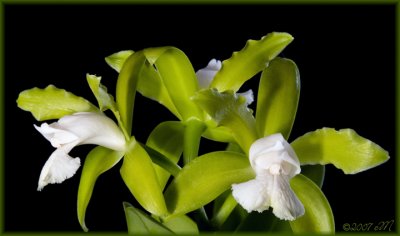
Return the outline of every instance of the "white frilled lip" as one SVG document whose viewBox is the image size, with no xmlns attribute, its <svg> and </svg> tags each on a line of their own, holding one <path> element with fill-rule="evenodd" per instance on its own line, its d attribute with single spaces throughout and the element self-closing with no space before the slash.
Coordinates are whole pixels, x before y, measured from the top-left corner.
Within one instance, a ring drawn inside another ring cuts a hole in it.
<svg viewBox="0 0 400 236">
<path fill-rule="evenodd" d="M 237 202 L 245 209 L 249 212 L 255 211 L 262 212 L 272 206 L 273 212 L 278 218 L 285 220 L 293 220 L 304 214 L 304 207 L 293 191 L 290 186 L 290 179 L 294 176 L 300 173 L 300 163 L 294 151 L 281 134 L 274 134 L 255 141 L 251 147 L 249 153 L 249 157 L 251 165 L 254 170 L 256 175 L 255 179 L 250 180 L 246 182 L 232 185 L 232 193 Z"/>
<path fill-rule="evenodd" d="M 80 165 L 80 159 L 69 156 L 69 152 L 76 146 L 84 144 L 94 144 L 106 147 L 118 151 L 124 151 L 126 142 L 123 134 L 117 125 L 111 119 L 100 113 L 80 112 L 72 115 L 64 116 L 56 122 L 50 124 L 44 123 L 39 127 L 35 125 L 35 127 L 56 149 L 49 158 L 42 169 L 39 179 L 38 190 L 40 190 L 48 184 L 59 183 L 73 176 L 76 172 Z"/>
<path fill-rule="evenodd" d="M 250 149 L 249 154 L 250 163 L 257 174 L 261 174 L 265 171 L 268 171 L 272 174 L 277 172 L 276 168 L 280 167 L 279 172 L 290 177 L 290 178 L 300 173 L 300 164 L 297 156 L 293 149 L 290 145 L 283 137 L 280 133 L 276 133 L 257 140 L 253 143 Z"/>
</svg>

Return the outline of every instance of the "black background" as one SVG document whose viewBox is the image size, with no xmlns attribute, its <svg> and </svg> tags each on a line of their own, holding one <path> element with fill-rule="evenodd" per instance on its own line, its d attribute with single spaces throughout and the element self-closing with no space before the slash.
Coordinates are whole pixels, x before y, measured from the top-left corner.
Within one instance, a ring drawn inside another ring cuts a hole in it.
<svg viewBox="0 0 400 236">
<path fill-rule="evenodd" d="M 54 149 L 33 127 L 33 123 L 38 124 L 30 114 L 17 108 L 15 101 L 19 92 L 36 86 L 42 88 L 51 84 L 84 97 L 96 104 L 85 79 L 86 72 L 104 76 L 102 81 L 113 93 L 117 74 L 105 64 L 104 57 L 118 51 L 127 49 L 138 50 L 148 47 L 169 45 L 178 47 L 186 53 L 196 70 L 205 66 L 211 58 L 225 59 L 243 47 L 247 39 L 258 39 L 272 31 L 287 31 L 296 38 L 284 51 L 282 55 L 295 61 L 300 69 L 302 87 L 298 113 L 290 140 L 310 131 L 323 127 L 344 128 L 353 128 L 361 135 L 372 140 L 388 150 L 392 158 L 382 166 L 356 175 L 347 176 L 331 166 L 327 166 L 327 173 L 323 189 L 333 209 L 336 219 L 336 230 L 341 231 L 343 223 L 376 223 L 394 219 L 395 207 L 395 7 L 390 5 L 190 5 L 118 5 L 77 5 L 5 5 L 5 120 L 6 124 L 5 177 L 5 231 L 81 231 L 76 215 L 76 197 L 80 172 L 60 185 L 49 185 L 41 192 L 36 191 L 38 178 L 43 165 Z M 120 178 L 119 165 L 99 178 L 87 212 L 87 225 L 92 231 L 126 230 L 122 201 L 135 202 Z M 175 118 L 157 104 L 138 95 L 133 134 L 142 142 L 156 124 L 165 119 Z M 70 155 L 84 158 L 93 146 L 77 146 Z M 246 87 L 258 86 L 255 77 Z M 203 143 L 203 148 L 212 150 L 211 143 Z"/>
</svg>

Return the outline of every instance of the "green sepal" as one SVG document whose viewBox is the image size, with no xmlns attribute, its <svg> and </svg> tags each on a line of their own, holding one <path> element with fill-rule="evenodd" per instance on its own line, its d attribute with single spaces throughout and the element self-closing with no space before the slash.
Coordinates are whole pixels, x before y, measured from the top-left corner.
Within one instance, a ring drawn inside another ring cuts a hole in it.
<svg viewBox="0 0 400 236">
<path fill-rule="evenodd" d="M 321 164 L 319 165 L 331 164 L 340 169 L 346 174 L 354 174 L 374 167 L 386 162 L 389 158 L 388 152 L 373 142 L 360 136 L 353 129 L 344 129 L 337 131 L 331 128 L 325 128 L 307 133 L 293 141 L 291 144 L 297 155 L 301 164 Z"/>
<path fill-rule="evenodd" d="M 174 105 L 179 113 L 182 120 L 186 121 L 193 118 L 196 118 L 200 120 L 204 120 L 203 113 L 193 102 L 191 98 L 199 89 L 198 81 L 193 68 L 187 56 L 180 50 L 174 47 L 163 47 L 161 48 L 151 48 L 145 49 L 146 56 L 149 62 L 155 66 L 159 75 L 163 82 Z"/>
<path fill-rule="evenodd" d="M 186 215 L 180 215 L 178 216 L 171 217 L 167 220 L 163 222 L 161 223 L 176 234 L 188 234 L 192 235 L 199 234 L 199 230 L 197 225 L 191 218 Z"/>
<path fill-rule="evenodd" d="M 246 181 L 254 177 L 254 173 L 249 164 L 248 158 L 244 155 L 239 153 L 220 151 L 222 152 L 212 152 L 201 156 L 195 159 L 185 166 L 167 188 L 165 192 L 165 198 L 168 205 L 168 208 L 172 215 L 179 215 L 188 213 L 201 207 L 207 204 L 216 198 L 225 191 L 229 189 L 233 183 L 238 183 Z"/>
<path fill-rule="evenodd" d="M 129 234 L 141 235 L 146 234 L 173 234 L 173 232 L 163 225 L 152 218 L 142 211 L 134 207 L 129 203 L 123 202 L 128 231 Z"/>
<path fill-rule="evenodd" d="M 152 131 L 147 140 L 146 145 L 151 148 L 160 153 L 166 157 L 172 162 L 176 164 L 178 162 L 183 151 L 183 139 L 184 127 L 182 123 L 178 121 L 168 121 L 161 123 Z M 161 188 L 164 189 L 169 177 L 170 177 L 170 173 L 164 169 L 157 165 L 154 166 L 155 170 L 158 177 Z"/>
<path fill-rule="evenodd" d="M 123 65 L 128 57 L 134 53 L 134 51 L 130 50 L 123 50 L 125 51 L 120 51 L 109 56 L 105 58 L 106 63 L 115 70 L 119 73 Z"/>
<path fill-rule="evenodd" d="M 256 122 L 257 130 L 262 138 L 263 137 L 280 132 L 287 140 L 289 136 L 295 119 L 300 93 L 300 77 L 298 69 L 295 63 L 291 60 L 278 57 L 272 60 L 267 67 L 262 73 L 259 86 L 257 99 Z"/>
<path fill-rule="evenodd" d="M 77 204 L 77 208 L 78 220 L 81 226 L 84 231 L 88 231 L 85 222 L 85 218 L 86 210 L 92 195 L 94 186 L 97 179 L 101 174 L 110 169 L 116 164 L 120 161 L 124 154 L 123 152 L 118 152 L 101 146 L 97 146 L 88 154 L 85 160 L 83 167 L 78 190 Z"/>
<path fill-rule="evenodd" d="M 328 201 L 325 196 L 321 190 L 314 182 L 301 174 L 300 174 L 291 179 L 290 185 L 297 196 L 304 206 L 305 210 L 305 214 L 293 221 L 290 221 L 290 225 L 294 233 L 335 233 L 334 217 L 330 206 Z"/>
<path fill-rule="evenodd" d="M 236 92 L 244 83 L 266 67 L 266 64 L 278 55 L 294 38 L 288 33 L 282 33 L 274 32 L 266 35 L 259 40 L 248 40 L 245 46 L 241 51 L 233 53 L 232 57 L 222 62 L 222 66 L 219 72 L 215 76 L 209 88 L 215 88 L 220 91 L 232 90 Z"/>
<path fill-rule="evenodd" d="M 255 121 L 251 111 L 247 106 L 245 97 L 239 95 L 231 91 L 219 92 L 215 89 L 200 90 L 193 99 L 199 106 L 211 116 L 218 125 L 229 128 L 236 141 L 244 151 L 248 152 L 252 143 L 258 138 Z"/>
<path fill-rule="evenodd" d="M 29 89 L 21 92 L 18 97 L 17 102 L 18 107 L 23 110 L 31 112 L 35 119 L 39 121 L 54 119 L 58 119 L 64 116 L 73 114 L 77 112 L 99 112 L 98 108 L 85 99 L 81 97 L 77 96 L 72 93 L 66 91 L 66 90 L 57 88 L 53 85 L 50 85 L 43 89 L 35 88 Z"/>
<path fill-rule="evenodd" d="M 96 98 L 99 104 L 100 110 L 103 111 L 109 109 L 116 113 L 117 110 L 116 105 L 113 96 L 107 92 L 107 88 L 103 85 L 101 83 L 101 77 L 100 77 L 93 75 L 87 74 L 86 76 L 89 86 Z"/>
<path fill-rule="evenodd" d="M 149 212 L 157 216 L 164 216 L 168 214 L 164 198 L 160 184 L 151 159 L 143 147 L 132 137 L 128 145 L 120 172 L 123 180 L 130 191 L 135 198 L 140 204 L 141 206 Z"/>
</svg>

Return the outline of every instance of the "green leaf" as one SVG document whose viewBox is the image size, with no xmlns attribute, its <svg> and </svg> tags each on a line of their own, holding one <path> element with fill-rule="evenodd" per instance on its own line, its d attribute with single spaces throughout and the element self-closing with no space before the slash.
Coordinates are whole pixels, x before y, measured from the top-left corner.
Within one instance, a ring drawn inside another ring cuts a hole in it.
<svg viewBox="0 0 400 236">
<path fill-rule="evenodd" d="M 293 39 L 293 38 L 290 34 L 274 32 L 269 34 L 268 34 L 257 41 L 253 40 L 248 40 L 245 46 L 241 51 L 233 53 L 232 57 L 222 62 L 222 68 L 215 76 L 210 86 L 211 88 L 215 88 L 219 91 L 223 91 L 232 90 L 236 92 L 244 83 L 266 67 L 267 63 L 278 55 Z"/>
<path fill-rule="evenodd" d="M 334 221 L 334 217 L 330 206 L 328 201 L 324 195 L 319 187 L 312 181 L 306 177 L 300 174 L 291 179 L 291 183 L 290 183 L 293 190 L 296 194 L 304 206 L 305 210 L 305 214 L 293 221 L 290 221 L 290 225 L 294 233 L 334 233 L 335 229 Z"/>
<path fill-rule="evenodd" d="M 167 47 L 163 48 L 153 48 L 145 49 L 145 53 L 150 63 L 153 62 L 166 88 L 173 103 L 181 116 L 183 121 L 186 121 L 193 118 L 196 118 L 200 120 L 204 120 L 202 111 L 195 105 L 191 99 L 199 89 L 197 78 L 190 62 L 186 55 L 179 49 L 172 47 Z"/>
<path fill-rule="evenodd" d="M 107 92 L 107 88 L 103 85 L 100 82 L 102 77 L 98 77 L 94 75 L 87 74 L 86 77 L 89 85 L 99 104 L 100 110 L 103 111 L 109 109 L 115 112 L 117 111 L 116 105 L 113 96 Z"/>
<path fill-rule="evenodd" d="M 63 89 L 59 89 L 52 85 L 48 85 L 45 89 L 34 88 L 21 92 L 18 97 L 17 102 L 18 107 L 23 110 L 28 111 L 32 113 L 36 120 L 41 121 L 53 119 L 58 119 L 64 116 L 72 114 L 78 112 L 98 112 L 99 110 L 95 106 L 85 99 L 81 97 L 75 95 Z"/>
<path fill-rule="evenodd" d="M 166 157 L 174 163 L 178 162 L 183 151 L 183 139 L 184 127 L 181 122 L 177 121 L 168 121 L 161 123 L 152 131 L 147 140 L 146 145 L 160 153 Z M 170 173 L 159 166 L 155 164 L 155 170 L 159 180 L 160 185 L 163 190 L 170 176 Z"/>
<path fill-rule="evenodd" d="M 137 86 L 143 66 L 145 63 L 145 58 L 142 51 L 134 53 L 128 57 L 123 65 L 117 80 L 116 93 L 116 102 L 118 110 L 120 114 L 121 120 L 125 130 L 130 136 L 132 128 L 132 124 L 134 105 L 135 98 Z"/>
<path fill-rule="evenodd" d="M 78 192 L 77 210 L 79 223 L 84 231 L 88 231 L 85 222 L 85 216 L 87 207 L 91 198 L 94 186 L 97 179 L 101 174 L 110 169 L 116 164 L 120 161 L 124 154 L 123 152 L 118 152 L 101 146 L 97 146 L 87 155 L 82 171 Z"/>
<path fill-rule="evenodd" d="M 170 217 L 169 219 L 162 223 L 162 224 L 177 234 L 199 234 L 199 232 L 197 224 L 189 217 L 185 215 L 180 215 L 178 216 Z"/>
<path fill-rule="evenodd" d="M 185 122 L 184 138 L 183 143 L 183 163 L 186 164 L 188 163 L 198 156 L 198 152 L 200 144 L 201 137 L 203 133 L 206 128 L 206 125 L 201 121 L 197 119 L 190 119 Z"/>
<path fill-rule="evenodd" d="M 159 181 L 153 166 L 153 164 L 149 156 L 142 146 L 133 138 L 132 138 L 128 146 L 120 172 L 125 183 L 135 198 L 141 205 L 145 209 L 154 215 L 161 216 L 167 215 L 167 210 Z"/>
<path fill-rule="evenodd" d="M 123 203 L 128 228 L 128 233 L 131 234 L 141 235 L 146 234 L 172 234 L 173 232 L 171 231 L 166 227 L 140 210 L 134 207 L 130 204 L 126 202 Z"/>
<path fill-rule="evenodd" d="M 238 153 L 220 151 L 222 152 L 214 152 L 203 155 L 195 159 L 185 166 L 168 187 L 165 193 L 165 199 L 168 204 L 168 208 L 173 215 L 179 215 L 188 213 L 201 207 L 209 203 L 225 191 L 229 189 L 233 183 L 238 183 L 246 181 L 254 177 L 254 173 L 246 156 Z"/>
<path fill-rule="evenodd" d="M 304 165 L 302 166 L 301 167 L 301 173 L 305 176 L 311 180 L 318 186 L 321 188 L 322 188 L 324 180 L 325 174 L 325 165 Z"/>
<path fill-rule="evenodd" d="M 130 50 L 125 50 L 113 54 L 105 58 L 106 63 L 115 70 L 119 73 L 123 65 L 128 57 L 134 53 L 134 51 Z"/>
<path fill-rule="evenodd" d="M 374 167 L 386 162 L 389 158 L 388 152 L 373 142 L 360 136 L 353 129 L 344 129 L 337 131 L 331 128 L 323 128 L 306 134 L 294 140 L 291 144 L 300 160 L 301 164 L 319 164 L 323 165 L 328 164 L 332 164 L 347 174 L 354 174 Z"/>
<path fill-rule="evenodd" d="M 251 145 L 258 137 L 256 129 L 255 120 L 250 109 L 247 107 L 246 100 L 244 97 L 230 91 L 220 93 L 215 89 L 200 90 L 193 99 L 196 103 L 214 119 L 219 126 L 226 127 L 230 129 L 236 141 L 246 153 L 249 151 Z"/>
<path fill-rule="evenodd" d="M 295 63 L 289 59 L 275 58 L 263 72 L 261 76 L 257 99 L 256 122 L 257 130 L 262 137 L 277 133 L 281 133 L 288 140 L 295 118 L 300 94 L 300 77 L 298 69 Z"/>
</svg>

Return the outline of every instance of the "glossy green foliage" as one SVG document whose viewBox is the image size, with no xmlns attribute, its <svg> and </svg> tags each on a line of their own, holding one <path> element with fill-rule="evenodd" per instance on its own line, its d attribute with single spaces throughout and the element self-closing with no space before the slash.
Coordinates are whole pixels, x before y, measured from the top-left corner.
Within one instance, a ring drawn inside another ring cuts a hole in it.
<svg viewBox="0 0 400 236">
<path fill-rule="evenodd" d="M 167 215 L 167 210 L 160 184 L 151 159 L 143 147 L 132 138 L 128 146 L 120 172 L 125 183 L 135 198 L 141 205 L 145 209 L 154 215 L 161 216 Z"/>
<path fill-rule="evenodd" d="M 247 106 L 245 97 L 239 95 L 230 91 L 220 93 L 215 89 L 206 89 L 198 92 L 194 98 L 194 101 L 216 121 L 218 125 L 226 127 L 230 129 L 236 141 L 244 151 L 248 152 L 251 145 L 258 137 L 256 127 L 255 120 L 250 109 Z"/>
<path fill-rule="evenodd" d="M 177 121 L 168 121 L 161 123 L 152 131 L 147 140 L 146 145 L 151 148 L 160 153 L 174 163 L 178 162 L 183 151 L 183 139 L 184 127 L 182 123 Z M 163 190 L 170 176 L 170 173 L 163 168 L 158 165 L 154 166 L 161 187 Z M 149 153 L 152 157 L 151 153 Z"/>
<path fill-rule="evenodd" d="M 18 107 L 23 110 L 31 112 L 36 120 L 41 121 L 52 119 L 58 119 L 64 116 L 72 114 L 78 112 L 99 112 L 98 108 L 85 99 L 81 97 L 75 95 L 63 89 L 59 89 L 52 85 L 48 85 L 45 89 L 34 88 L 21 92 L 18 97 L 17 102 Z"/>
<path fill-rule="evenodd" d="M 203 121 L 203 112 L 195 105 L 191 99 L 195 94 L 199 88 L 197 78 L 190 62 L 186 55 L 179 49 L 172 47 L 164 47 L 166 48 L 146 49 L 146 55 L 150 63 L 155 66 L 170 96 L 172 101 L 179 113 L 183 121 L 188 120 L 192 118 L 196 118 Z"/>
<path fill-rule="evenodd" d="M 88 205 L 91 198 L 94 186 L 97 179 L 100 175 L 111 168 L 120 161 L 123 156 L 123 152 L 119 152 L 100 146 L 93 149 L 87 156 L 84 163 L 83 167 L 78 191 L 77 210 L 79 223 L 84 231 L 88 231 L 88 228 L 86 227 L 85 220 L 86 209 Z"/>
<path fill-rule="evenodd" d="M 290 221 L 290 225 L 294 233 L 334 233 L 335 231 L 334 219 L 333 214 L 328 201 L 324 195 L 319 187 L 312 181 L 306 177 L 300 174 L 294 177 L 291 181 L 291 186 L 294 191 L 304 206 L 305 210 L 305 214 L 293 221 Z"/>
<path fill-rule="evenodd" d="M 128 57 L 122 67 L 118 77 L 116 91 L 116 102 L 118 110 L 120 114 L 121 120 L 125 130 L 129 137 L 130 133 L 131 134 L 134 105 L 135 98 L 138 81 L 139 81 L 142 69 L 145 63 L 145 58 L 142 51 L 134 53 Z"/>
<path fill-rule="evenodd" d="M 353 174 L 372 168 L 385 162 L 389 159 L 388 152 L 383 149 L 378 145 L 367 139 L 360 136 L 352 129 L 344 129 L 337 131 L 331 128 L 323 128 L 306 134 L 294 140 L 291 144 L 299 158 L 301 164 L 319 164 L 323 165 L 328 164 L 332 164 L 347 174 Z"/>
<path fill-rule="evenodd" d="M 291 60 L 278 57 L 272 60 L 263 72 L 261 76 L 258 92 L 257 101 L 256 120 L 257 130 L 262 138 L 263 137 L 276 133 L 281 133 L 287 140 L 291 130 L 295 119 L 300 93 L 300 77 L 298 69 L 295 63 Z"/>
<path fill-rule="evenodd" d="M 173 234 L 173 232 L 166 227 L 140 210 L 134 207 L 130 204 L 124 201 L 123 205 L 129 234 L 139 235 L 148 234 Z"/>
<path fill-rule="evenodd" d="M 165 193 L 165 197 L 170 213 L 174 215 L 179 215 L 188 213 L 201 207 L 209 203 L 225 191 L 229 189 L 233 183 L 238 183 L 246 181 L 254 177 L 254 173 L 249 164 L 248 160 L 245 155 L 237 153 L 220 151 L 222 152 L 212 152 L 199 157 L 194 160 L 185 166 L 168 187 Z"/>
<path fill-rule="evenodd" d="M 232 90 L 236 92 L 244 83 L 266 67 L 266 64 L 279 54 L 293 39 L 293 38 L 290 34 L 274 32 L 262 37 L 261 40 L 248 40 L 245 46 L 241 51 L 233 53 L 232 57 L 222 62 L 222 68 L 215 76 L 210 86 L 211 88 L 215 88 L 220 91 Z"/>
</svg>

